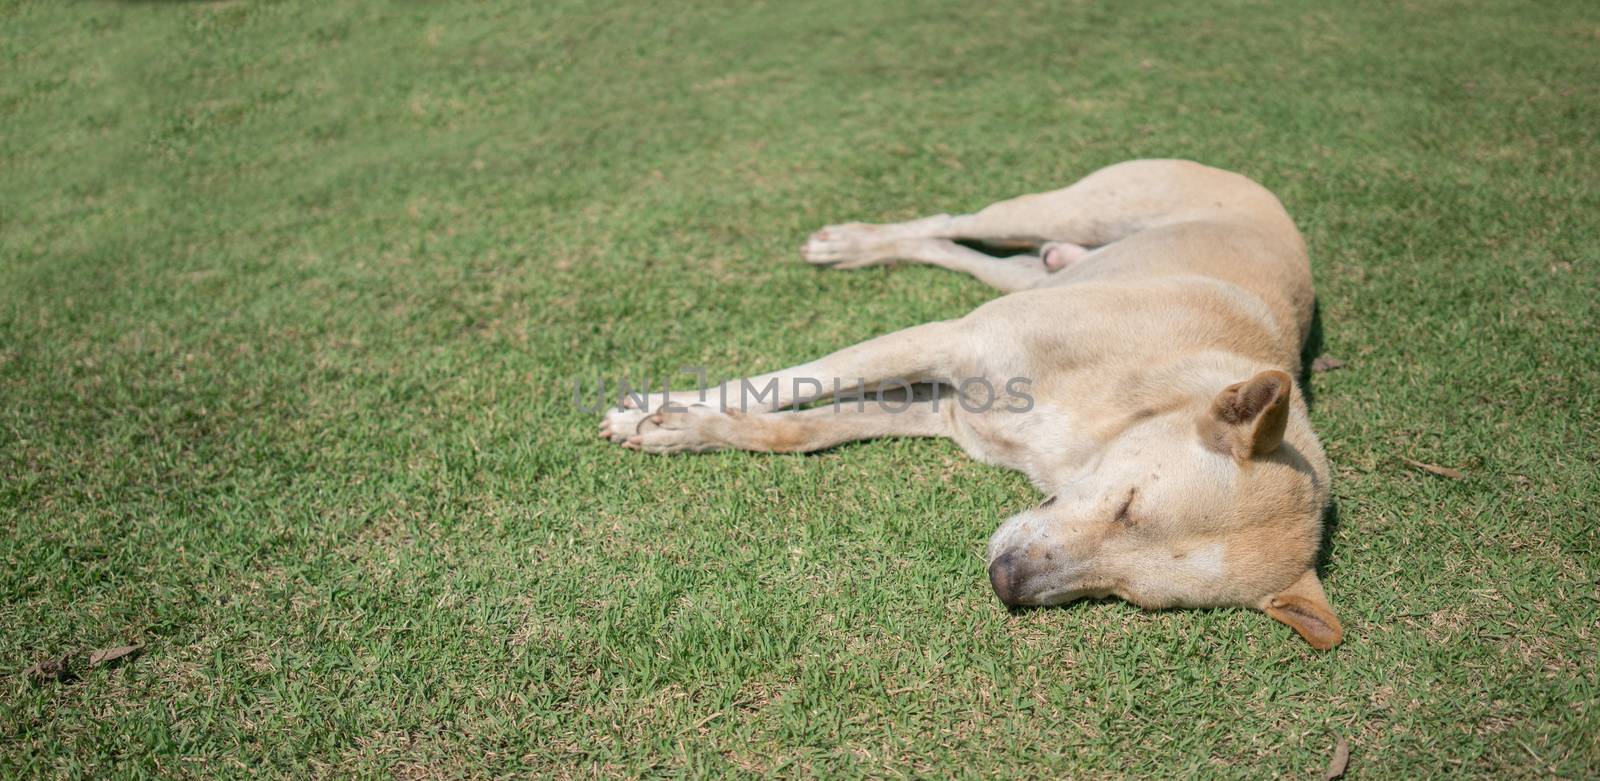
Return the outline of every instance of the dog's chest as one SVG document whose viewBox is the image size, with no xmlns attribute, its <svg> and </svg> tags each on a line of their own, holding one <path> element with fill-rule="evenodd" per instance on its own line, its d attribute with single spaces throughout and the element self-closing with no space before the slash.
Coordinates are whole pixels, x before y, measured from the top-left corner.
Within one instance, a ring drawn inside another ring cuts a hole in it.
<svg viewBox="0 0 1600 781">
<path fill-rule="evenodd" d="M 1047 405 L 1038 405 L 1022 412 L 999 408 L 979 412 L 971 412 L 958 406 L 953 410 L 952 421 L 956 440 L 968 454 L 980 461 L 1021 471 L 1037 486 L 1042 488 L 1054 482 L 1053 476 L 1074 471 L 1093 455 L 1095 442 L 1081 433 L 1084 429 L 1067 410 Z"/>
</svg>

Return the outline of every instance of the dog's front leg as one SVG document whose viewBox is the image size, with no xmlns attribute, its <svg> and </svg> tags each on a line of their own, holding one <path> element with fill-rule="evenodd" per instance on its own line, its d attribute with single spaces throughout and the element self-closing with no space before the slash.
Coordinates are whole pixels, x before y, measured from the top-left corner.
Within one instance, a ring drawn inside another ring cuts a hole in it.
<svg viewBox="0 0 1600 781">
<path fill-rule="evenodd" d="M 670 397 L 653 393 L 642 402 L 633 396 L 623 400 L 622 407 L 654 411 L 670 400 L 674 407 L 697 403 L 742 412 L 764 412 L 885 384 L 911 384 L 949 377 L 969 353 L 968 330 L 963 319 L 930 323 L 880 336 L 807 363 L 774 372 L 737 380 L 730 380 L 704 391 L 673 392 Z"/>
<path fill-rule="evenodd" d="M 706 406 L 691 406 L 679 411 L 657 412 L 641 419 L 632 432 L 624 432 L 623 447 L 650 453 L 695 453 L 726 449 L 781 453 L 801 453 L 824 449 L 849 441 L 892 436 L 950 436 L 949 423 L 938 402 L 931 400 L 881 403 L 875 400 L 824 405 L 800 411 L 749 414 L 722 411 Z M 946 410 L 955 400 L 942 400 Z"/>
<path fill-rule="evenodd" d="M 783 370 L 744 379 L 728 381 L 703 391 L 689 391 L 624 398 L 620 407 L 609 412 L 601 426 L 601 435 L 621 444 L 639 428 L 642 421 L 657 412 L 675 412 L 691 405 L 712 407 L 719 411 L 758 413 L 806 403 L 838 394 L 860 393 L 870 388 L 923 382 L 953 377 L 971 354 L 970 328 L 964 319 L 931 323 L 884 335 L 831 354 L 820 359 Z"/>
</svg>

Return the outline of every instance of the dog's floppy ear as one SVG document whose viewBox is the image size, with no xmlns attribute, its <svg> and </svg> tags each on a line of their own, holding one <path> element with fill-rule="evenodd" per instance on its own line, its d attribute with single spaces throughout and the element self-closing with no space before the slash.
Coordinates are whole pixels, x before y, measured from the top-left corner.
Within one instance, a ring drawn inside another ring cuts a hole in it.
<svg viewBox="0 0 1600 781">
<path fill-rule="evenodd" d="M 1221 391 L 1198 424 L 1199 432 L 1209 447 L 1232 456 L 1241 461 L 1273 452 L 1281 444 L 1287 420 L 1292 384 L 1290 376 L 1282 370 L 1262 371 L 1249 379 L 1229 386 Z"/>
<path fill-rule="evenodd" d="M 1341 642 L 1343 633 L 1341 625 L 1328 602 L 1314 570 L 1308 570 L 1292 585 L 1286 589 L 1263 599 L 1259 607 L 1271 617 L 1291 627 L 1314 648 L 1326 651 Z"/>
</svg>

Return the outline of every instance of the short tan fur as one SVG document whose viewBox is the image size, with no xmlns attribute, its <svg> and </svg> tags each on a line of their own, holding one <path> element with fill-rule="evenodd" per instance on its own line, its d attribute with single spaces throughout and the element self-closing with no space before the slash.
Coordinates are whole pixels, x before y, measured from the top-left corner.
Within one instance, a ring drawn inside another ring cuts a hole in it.
<svg viewBox="0 0 1600 781">
<path fill-rule="evenodd" d="M 1243 176 L 1185 161 L 1138 160 L 1107 167 L 1064 189 L 1006 200 L 969 215 L 937 215 L 905 223 L 837 225 L 815 232 L 801 252 L 810 263 L 842 270 L 893 262 L 927 263 L 971 274 L 1005 294 L 960 319 L 930 323 L 869 340 L 811 362 L 746 380 L 758 389 L 775 380 L 778 392 L 751 404 L 738 381 L 698 392 L 629 400 L 602 420 L 601 437 L 650 454 L 729 449 L 803 453 L 858 439 L 885 436 L 949 436 L 975 458 L 1019 470 L 1049 499 L 1002 522 L 988 546 L 990 584 L 1006 605 L 1046 605 L 1092 596 L 1116 596 L 1148 608 L 1246 605 L 1288 625 L 1316 649 L 1333 648 L 1344 634 L 1314 570 L 1330 472 L 1294 378 L 1313 314 L 1311 273 L 1302 237 L 1276 196 Z M 1029 411 L 998 403 L 977 412 L 957 403 L 908 400 L 904 410 L 849 404 L 782 412 L 839 388 L 855 391 L 893 380 L 929 383 L 980 377 L 996 389 L 1026 377 Z M 1034 253 L 1002 260 L 966 247 L 959 240 L 1037 248 Z"/>
</svg>

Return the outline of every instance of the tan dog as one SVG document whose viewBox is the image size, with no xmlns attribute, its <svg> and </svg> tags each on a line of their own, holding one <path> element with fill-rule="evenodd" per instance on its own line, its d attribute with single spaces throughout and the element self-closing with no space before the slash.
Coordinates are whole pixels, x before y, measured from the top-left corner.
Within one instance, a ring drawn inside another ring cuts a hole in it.
<svg viewBox="0 0 1600 781">
<path fill-rule="evenodd" d="M 709 389 L 628 399 L 601 423 L 601 436 L 648 453 L 696 452 L 727 448 L 775 452 L 813 451 L 851 440 L 883 436 L 945 436 L 979 460 L 1021 470 L 1049 499 L 1003 523 L 988 542 L 989 574 L 995 592 L 1006 605 L 1045 605 L 1112 594 L 1147 608 L 1237 605 L 1260 608 L 1321 650 L 1337 645 L 1343 634 L 1315 573 L 1330 471 L 1294 381 L 1314 302 L 1303 238 L 1272 193 L 1243 176 L 1183 161 L 1140 160 L 1107 167 L 1064 189 L 1007 200 L 970 215 L 941 215 L 899 224 L 832 226 L 813 234 L 802 253 L 812 263 L 852 269 L 892 261 L 928 263 L 971 274 L 1007 294 L 956 320 L 931 323 L 879 337 L 800 366 Z M 909 397 L 879 404 L 852 402 L 781 411 L 829 395 L 860 392 L 887 384 L 942 383 L 959 389 L 957 401 Z M 1037 247 L 1038 254 L 999 259 L 958 244 L 953 239 Z M 1003 386 L 1006 404 L 965 403 Z"/>
</svg>

